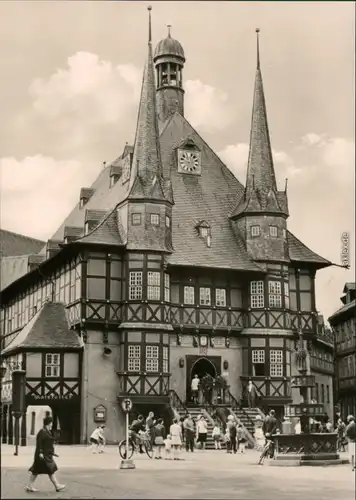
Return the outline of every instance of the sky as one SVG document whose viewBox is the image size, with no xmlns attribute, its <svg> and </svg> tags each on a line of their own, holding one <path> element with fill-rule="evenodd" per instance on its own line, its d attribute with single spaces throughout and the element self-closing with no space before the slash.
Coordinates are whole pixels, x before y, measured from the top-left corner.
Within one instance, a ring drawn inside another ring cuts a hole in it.
<svg viewBox="0 0 356 500">
<path fill-rule="evenodd" d="M 341 263 L 341 233 L 349 232 L 350 270 L 332 267 L 317 273 L 317 308 L 326 318 L 341 306 L 340 298 L 345 281 L 355 281 L 354 267 L 355 259 L 355 134 L 354 63 L 355 15 L 353 2 L 164 2 L 152 2 L 153 44 L 166 37 L 168 24 L 172 25 L 172 36 L 182 43 L 186 56 L 184 72 L 185 116 L 241 182 L 245 182 L 256 58 L 256 28 L 260 28 L 260 55 L 276 175 L 281 189 L 287 176 L 290 213 L 288 228 L 311 249 L 337 264 Z M 33 1 L 0 2 L 0 58 L 2 66 L 0 88 L 0 188 L 1 228 L 46 240 L 50 238 L 78 200 L 80 188 L 90 186 L 100 171 L 104 161 L 110 162 L 122 153 L 125 143 L 133 144 L 142 74 L 147 52 L 147 2 Z"/>
</svg>

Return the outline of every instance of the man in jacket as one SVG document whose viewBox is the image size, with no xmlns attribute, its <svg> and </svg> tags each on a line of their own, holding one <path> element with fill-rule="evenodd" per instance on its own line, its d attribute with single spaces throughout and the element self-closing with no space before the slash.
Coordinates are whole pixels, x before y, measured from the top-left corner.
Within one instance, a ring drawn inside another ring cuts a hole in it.
<svg viewBox="0 0 356 500">
<path fill-rule="evenodd" d="M 130 426 L 131 433 L 131 437 L 135 444 L 139 444 L 139 449 L 140 453 L 144 453 L 143 452 L 141 441 L 139 437 L 138 436 L 140 431 L 145 431 L 145 423 L 144 418 L 141 414 L 140 416 L 139 414 L 138 419 L 134 420 Z"/>
<path fill-rule="evenodd" d="M 255 408 L 256 406 L 257 393 L 256 389 L 251 380 L 249 380 L 247 390 L 247 396 L 248 404 L 249 408 Z"/>
<path fill-rule="evenodd" d="M 277 420 L 275 416 L 275 410 L 271 410 L 268 415 L 265 419 L 262 427 L 264 435 L 268 434 L 272 435 L 276 433 L 277 429 Z"/>
<path fill-rule="evenodd" d="M 146 419 L 146 430 L 149 434 L 150 436 L 151 444 L 153 444 L 154 436 L 153 437 L 154 431 L 154 427 L 156 423 L 156 421 L 154 418 L 154 413 L 151 411 Z"/>
<path fill-rule="evenodd" d="M 356 430 L 355 419 L 353 415 L 349 415 L 347 418 L 348 425 L 347 426 L 345 432 L 346 437 L 348 441 L 348 448 L 352 469 L 352 471 L 355 471 L 355 454 Z"/>
<path fill-rule="evenodd" d="M 185 439 L 185 447 L 187 452 L 190 452 L 188 451 L 194 452 L 194 447 L 195 427 L 194 422 L 190 414 L 188 414 L 185 419 L 183 423 Z"/>
</svg>

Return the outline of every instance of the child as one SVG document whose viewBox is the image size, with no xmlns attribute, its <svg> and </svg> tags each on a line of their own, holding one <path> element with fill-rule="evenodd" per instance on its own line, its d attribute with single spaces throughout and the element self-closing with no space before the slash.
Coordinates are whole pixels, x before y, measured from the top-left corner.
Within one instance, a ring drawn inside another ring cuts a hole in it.
<svg viewBox="0 0 356 500">
<path fill-rule="evenodd" d="M 166 439 L 164 440 L 165 450 L 165 458 L 166 460 L 170 460 L 171 458 L 171 448 L 172 444 L 171 439 L 171 435 L 167 435 Z"/>
<path fill-rule="evenodd" d="M 98 453 L 103 453 L 103 449 L 101 448 L 105 445 L 105 441 L 104 430 L 105 426 L 103 424 L 102 426 L 98 426 L 92 433 L 90 437 L 90 442 L 91 444 L 89 448 L 93 453 L 100 452 Z"/>
<path fill-rule="evenodd" d="M 155 426 L 153 430 L 155 448 L 154 449 L 155 455 L 155 459 L 161 459 L 162 457 L 161 455 L 161 451 L 165 443 L 164 441 L 165 433 L 165 429 L 163 424 L 163 420 L 164 419 L 160 418 Z"/>
<path fill-rule="evenodd" d="M 173 449 L 173 459 L 175 460 L 179 460 L 179 452 L 182 445 L 182 435 L 181 426 L 177 419 L 173 419 L 173 423 L 170 427 L 171 445 Z"/>
<path fill-rule="evenodd" d="M 239 453 L 245 453 L 246 442 L 246 438 L 244 429 L 241 423 L 240 423 L 237 428 L 237 441 L 238 445 Z"/>
<path fill-rule="evenodd" d="M 220 443 L 221 437 L 221 430 L 217 422 L 215 422 L 215 425 L 212 432 L 212 437 L 214 441 L 215 448 L 216 450 L 221 449 L 221 441 Z"/>
</svg>

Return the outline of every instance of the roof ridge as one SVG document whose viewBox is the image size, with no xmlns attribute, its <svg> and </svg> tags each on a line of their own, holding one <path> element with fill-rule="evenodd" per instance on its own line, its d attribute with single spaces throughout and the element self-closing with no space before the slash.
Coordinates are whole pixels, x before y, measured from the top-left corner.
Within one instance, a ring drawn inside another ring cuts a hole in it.
<svg viewBox="0 0 356 500">
<path fill-rule="evenodd" d="M 91 235 L 102 226 L 117 208 L 119 204 L 119 203 L 115 205 L 113 209 L 109 210 L 105 215 L 103 219 L 92 229 L 86 234 L 75 240 L 74 239 L 74 243 L 75 243 Z"/>
<path fill-rule="evenodd" d="M 26 239 L 34 241 L 40 243 L 45 243 L 45 241 L 40 239 L 18 233 L 16 233 L 12 231 L 4 229 L 1 228 L 0 231 L 1 232 L 7 233 L 13 235 L 22 239 Z"/>
</svg>

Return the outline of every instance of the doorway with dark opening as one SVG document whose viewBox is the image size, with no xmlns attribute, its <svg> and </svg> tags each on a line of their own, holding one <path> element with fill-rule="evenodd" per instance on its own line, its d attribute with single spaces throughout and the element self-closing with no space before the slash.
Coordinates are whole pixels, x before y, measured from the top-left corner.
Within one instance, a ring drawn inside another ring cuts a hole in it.
<svg viewBox="0 0 356 500">
<path fill-rule="evenodd" d="M 193 378 L 197 375 L 200 381 L 206 374 L 215 379 L 221 372 L 221 356 L 211 356 L 207 357 L 203 356 L 186 356 L 187 364 L 187 383 L 186 387 L 187 401 L 186 399 L 187 404 L 193 404 L 192 397 L 191 383 Z M 201 396 L 199 399 L 201 400 Z"/>
</svg>

